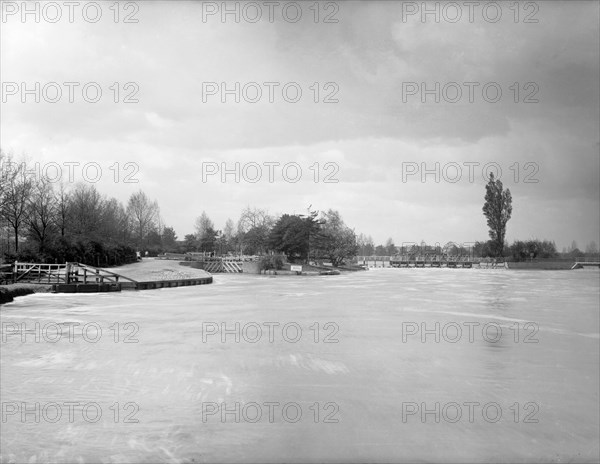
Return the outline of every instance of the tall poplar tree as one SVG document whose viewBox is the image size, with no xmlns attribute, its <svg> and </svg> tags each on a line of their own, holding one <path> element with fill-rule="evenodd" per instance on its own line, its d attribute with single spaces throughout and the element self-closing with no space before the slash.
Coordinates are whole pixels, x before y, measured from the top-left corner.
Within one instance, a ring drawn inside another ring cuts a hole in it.
<svg viewBox="0 0 600 464">
<path fill-rule="evenodd" d="M 509 189 L 504 190 L 500 179 L 495 180 L 491 172 L 489 180 L 486 186 L 485 202 L 483 208 L 484 215 L 487 219 L 487 224 L 489 228 L 489 235 L 494 247 L 495 256 L 503 256 L 503 251 L 506 232 L 506 225 L 512 214 L 512 197 Z"/>
</svg>

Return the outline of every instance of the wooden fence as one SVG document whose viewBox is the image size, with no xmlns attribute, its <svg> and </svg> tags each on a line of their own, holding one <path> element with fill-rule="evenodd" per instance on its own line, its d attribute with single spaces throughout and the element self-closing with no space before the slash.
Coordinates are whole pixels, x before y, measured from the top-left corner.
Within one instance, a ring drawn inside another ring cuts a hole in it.
<svg viewBox="0 0 600 464">
<path fill-rule="evenodd" d="M 117 283 L 124 280 L 125 281 L 135 282 L 134 280 L 109 271 L 104 269 L 94 267 L 79 263 L 54 264 L 22 263 L 16 262 L 13 267 L 12 280 L 15 283 L 62 284 L 84 283 L 82 284 L 95 283 Z"/>
</svg>

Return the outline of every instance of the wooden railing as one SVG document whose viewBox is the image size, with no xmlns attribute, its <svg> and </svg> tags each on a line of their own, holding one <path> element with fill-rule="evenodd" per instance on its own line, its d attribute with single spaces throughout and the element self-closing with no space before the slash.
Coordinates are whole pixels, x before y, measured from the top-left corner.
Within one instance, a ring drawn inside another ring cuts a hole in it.
<svg viewBox="0 0 600 464">
<path fill-rule="evenodd" d="M 46 284 L 59 283 L 63 283 L 66 281 L 68 272 L 67 269 L 68 264 L 51 264 L 23 263 L 15 262 L 13 269 L 13 283 L 22 282 Z"/>
<path fill-rule="evenodd" d="M 44 284 L 55 284 L 62 283 L 66 284 L 75 283 L 116 283 L 120 281 L 124 281 L 137 282 L 132 279 L 120 275 L 107 270 L 79 263 L 54 264 L 22 263 L 16 262 L 13 267 L 12 278 L 13 283 L 22 282 Z"/>
<path fill-rule="evenodd" d="M 14 282 L 13 281 L 13 267 L 10 263 L 5 265 L 0 265 L 0 284 L 5 284 Z"/>
<path fill-rule="evenodd" d="M 137 282 L 134 280 L 104 269 L 91 266 L 79 263 L 67 263 L 67 281 L 64 283 L 117 283 L 121 280 L 122 281 Z"/>
</svg>

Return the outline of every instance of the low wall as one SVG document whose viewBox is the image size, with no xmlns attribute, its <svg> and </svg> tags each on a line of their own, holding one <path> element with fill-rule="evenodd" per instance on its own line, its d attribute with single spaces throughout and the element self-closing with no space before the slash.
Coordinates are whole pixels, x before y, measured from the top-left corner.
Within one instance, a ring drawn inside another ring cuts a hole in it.
<svg viewBox="0 0 600 464">
<path fill-rule="evenodd" d="M 509 269 L 536 270 L 569 270 L 573 267 L 574 263 L 573 261 L 534 261 L 532 262 L 508 262 L 507 264 Z"/>
<path fill-rule="evenodd" d="M 58 293 L 89 293 L 120 292 L 121 290 L 122 283 L 90 283 L 84 284 L 81 283 L 77 284 L 53 284 L 52 291 Z"/>
<path fill-rule="evenodd" d="M 86 293 L 109 292 L 119 292 L 122 290 L 146 290 L 155 289 L 208 284 L 213 282 L 212 276 L 207 277 L 199 277 L 195 278 L 157 281 L 153 281 L 135 282 L 125 281 L 117 283 L 67 284 L 53 284 L 52 291 L 59 293 Z"/>
<path fill-rule="evenodd" d="M 242 264 L 242 271 L 243 273 L 256 274 L 260 274 L 261 272 L 260 267 L 260 263 L 256 261 L 244 261 Z"/>
<path fill-rule="evenodd" d="M 193 286 L 198 285 L 209 284 L 213 282 L 213 277 L 212 276 L 208 277 L 175 280 L 157 281 L 137 282 L 135 289 L 140 290 L 144 290 L 166 288 L 185 286 Z"/>
</svg>

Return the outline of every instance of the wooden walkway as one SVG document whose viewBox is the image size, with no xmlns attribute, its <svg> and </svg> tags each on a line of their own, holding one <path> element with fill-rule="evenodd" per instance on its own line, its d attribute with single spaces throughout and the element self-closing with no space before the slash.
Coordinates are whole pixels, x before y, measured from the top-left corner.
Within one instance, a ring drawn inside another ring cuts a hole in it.
<svg viewBox="0 0 600 464">
<path fill-rule="evenodd" d="M 125 290 L 143 290 L 184 286 L 210 284 L 213 280 L 212 276 L 150 281 L 138 281 L 107 270 L 79 263 L 53 264 L 23 263 L 16 262 L 13 267 L 11 283 L 23 283 L 52 284 L 53 291 L 58 293 L 103 292 L 111 292 Z"/>
<path fill-rule="evenodd" d="M 90 284 L 117 283 L 125 281 L 132 282 L 136 281 L 108 270 L 74 262 L 69 262 L 65 264 L 52 264 L 24 263 L 16 262 L 13 267 L 13 283 L 63 284 Z"/>
</svg>

